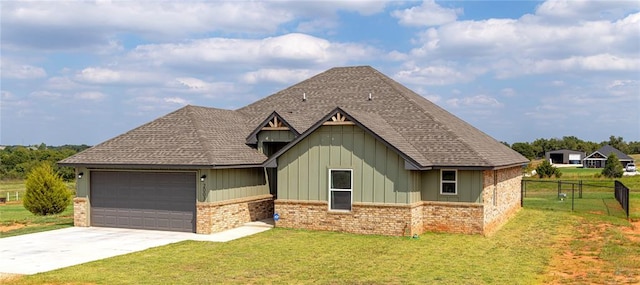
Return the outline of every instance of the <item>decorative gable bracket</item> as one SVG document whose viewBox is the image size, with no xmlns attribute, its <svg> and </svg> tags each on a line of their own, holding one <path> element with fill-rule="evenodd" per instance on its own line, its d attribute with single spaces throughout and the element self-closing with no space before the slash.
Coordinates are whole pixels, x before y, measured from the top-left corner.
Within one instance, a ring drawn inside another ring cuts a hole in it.
<svg viewBox="0 0 640 285">
<path fill-rule="evenodd" d="M 290 130 L 290 128 L 284 124 L 282 120 L 276 115 L 274 115 L 272 119 L 268 121 L 268 123 L 263 126 L 262 129 L 263 130 Z"/>
<path fill-rule="evenodd" d="M 257 136 L 260 131 L 289 131 L 293 133 L 296 137 L 300 135 L 294 128 L 289 125 L 289 123 L 284 120 L 278 113 L 274 111 L 270 116 L 266 119 L 248 136 L 246 140 L 246 144 L 253 145 L 257 144 Z"/>
<path fill-rule="evenodd" d="M 336 112 L 330 119 L 323 123 L 323 125 L 354 125 L 354 122 L 350 121 L 346 116 L 339 112 Z"/>
</svg>

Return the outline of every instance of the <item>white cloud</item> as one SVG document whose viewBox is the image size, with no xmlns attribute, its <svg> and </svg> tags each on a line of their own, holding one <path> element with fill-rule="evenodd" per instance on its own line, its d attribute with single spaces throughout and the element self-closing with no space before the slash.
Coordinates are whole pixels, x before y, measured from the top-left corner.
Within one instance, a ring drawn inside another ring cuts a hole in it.
<svg viewBox="0 0 640 285">
<path fill-rule="evenodd" d="M 474 95 L 476 96 L 457 98 L 453 98 L 446 101 L 449 106 L 456 107 L 465 107 L 480 108 L 488 106 L 489 107 L 501 107 L 504 105 L 495 98 L 485 95 Z"/>
<path fill-rule="evenodd" d="M 215 38 L 201 39 L 179 44 L 154 44 L 138 46 L 128 56 L 130 60 L 151 61 L 155 66 L 170 65 L 200 65 L 204 63 L 223 64 L 230 69 L 229 64 L 243 64 L 251 66 L 266 66 L 270 65 L 285 66 L 296 63 L 313 64 L 324 64 L 333 65 L 337 63 L 373 57 L 377 53 L 375 49 L 358 44 L 340 43 L 332 43 L 327 40 L 300 33 L 293 33 L 280 36 L 261 39 L 247 39 Z"/>
<path fill-rule="evenodd" d="M 433 0 L 424 0 L 421 6 L 417 6 L 402 10 L 396 10 L 391 13 L 392 16 L 399 19 L 400 24 L 408 26 L 437 26 L 456 21 L 458 15 L 462 14 L 464 10 L 457 8 L 458 9 L 445 8 L 439 5 Z"/>
<path fill-rule="evenodd" d="M 438 64 L 432 65 L 428 63 L 423 67 L 411 62 L 412 63 L 407 63 L 405 67 L 394 75 L 394 78 L 402 82 L 424 85 L 446 85 L 455 83 L 468 82 L 474 79 L 477 72 L 463 72 L 453 64 Z"/>
<path fill-rule="evenodd" d="M 51 77 L 47 80 L 46 87 L 52 89 L 63 90 L 79 89 L 82 85 L 79 84 L 67 77 L 59 77 L 55 76 L 57 77 Z"/>
<path fill-rule="evenodd" d="M 1 90 L 0 93 L 0 100 L 1 98 L 0 102 L 3 102 L 1 101 L 12 99 L 14 96 L 11 92 L 3 90 Z"/>
<path fill-rule="evenodd" d="M 35 91 L 31 93 L 30 92 L 30 96 L 48 99 L 54 99 L 59 98 L 63 95 L 61 94 L 56 92 L 44 91 Z"/>
<path fill-rule="evenodd" d="M 13 28 L 3 30 L 3 40 L 15 45 L 49 49 L 73 49 L 78 46 L 113 46 L 113 36 L 120 34 L 136 34 L 152 38 L 182 38 L 186 35 L 218 31 L 244 33 L 256 33 L 275 32 L 278 26 L 293 19 L 294 15 L 284 7 L 266 2 L 251 2 L 247 1 L 229 2 L 169 1 L 165 2 L 151 1 L 83 2 L 59 1 L 45 2 L 41 1 L 29 2 L 17 1 L 15 2 L 3 2 L 1 18 L 3 26 L 9 26 Z"/>
<path fill-rule="evenodd" d="M 517 95 L 517 92 L 512 88 L 504 88 L 501 90 L 501 94 L 506 97 L 513 97 Z"/>
<path fill-rule="evenodd" d="M 84 92 L 80 92 L 75 94 L 74 97 L 78 99 L 94 101 L 98 101 L 103 100 L 106 96 L 106 95 L 100 92 L 94 91 L 88 91 Z"/>
<path fill-rule="evenodd" d="M 536 10 L 536 15 L 543 17 L 546 21 L 553 20 L 564 22 L 580 20 L 585 20 L 592 21 L 617 19 L 627 14 L 629 9 L 638 9 L 640 6 L 637 1 L 599 1 L 577 0 L 549 0 L 542 3 Z"/>
<path fill-rule="evenodd" d="M 24 79 L 32 79 L 46 77 L 47 75 L 46 71 L 43 68 L 26 64 L 22 64 L 11 61 L 6 59 L 2 59 L 0 68 L 0 72 L 3 78 Z"/>
<path fill-rule="evenodd" d="M 624 80 L 614 80 L 606 86 L 608 93 L 614 96 L 634 96 L 636 100 L 640 100 L 640 80 L 633 80 L 628 79 Z"/>
<path fill-rule="evenodd" d="M 186 77 L 182 77 L 184 78 L 176 78 L 176 81 L 183 86 L 189 89 L 190 90 L 203 90 L 207 91 L 211 89 L 211 84 L 196 78 Z"/>
<path fill-rule="evenodd" d="M 190 102 L 188 100 L 178 97 L 166 97 L 162 99 L 164 102 L 179 105 L 186 105 Z"/>
<path fill-rule="evenodd" d="M 261 69 L 256 71 L 246 73 L 243 77 L 242 80 L 247 83 L 254 84 L 262 82 L 292 83 L 304 80 L 312 75 L 318 72 L 312 72 L 306 69 Z"/>
<path fill-rule="evenodd" d="M 420 73 L 406 67 L 406 76 L 415 77 L 411 82 L 423 80 L 424 84 L 448 84 L 463 82 L 480 74 L 490 73 L 499 79 L 511 78 L 529 74 L 551 74 L 559 72 L 592 73 L 615 71 L 626 72 L 640 72 L 640 15 L 638 2 L 630 3 L 595 1 L 551 1 L 543 3 L 536 14 L 527 14 L 518 19 L 494 19 L 457 21 L 426 29 L 419 33 L 415 41 L 418 46 L 410 51 L 405 58 L 397 55 L 393 58 L 411 60 L 404 65 L 422 67 Z M 571 16 L 568 21 L 558 22 L 545 20 L 555 11 L 559 15 Z M 434 70 L 434 62 L 449 62 L 448 69 Z M 434 81 L 432 77 L 424 77 L 425 73 L 447 74 L 442 79 Z M 571 12 L 574 8 L 590 15 L 581 15 Z"/>
<path fill-rule="evenodd" d="M 121 70 L 117 70 L 108 68 L 94 67 L 88 67 L 79 72 L 76 76 L 76 79 L 83 82 L 97 84 L 112 84 L 116 83 L 125 84 L 142 84 L 157 83 L 162 80 L 157 73 L 143 71 Z"/>
<path fill-rule="evenodd" d="M 137 111 L 134 115 L 144 115 L 148 113 L 156 113 L 160 111 L 172 110 L 176 108 L 176 106 L 182 106 L 190 104 L 190 101 L 181 97 L 175 96 L 153 95 L 142 95 L 130 99 L 126 101 L 126 103 L 134 106 Z"/>
</svg>

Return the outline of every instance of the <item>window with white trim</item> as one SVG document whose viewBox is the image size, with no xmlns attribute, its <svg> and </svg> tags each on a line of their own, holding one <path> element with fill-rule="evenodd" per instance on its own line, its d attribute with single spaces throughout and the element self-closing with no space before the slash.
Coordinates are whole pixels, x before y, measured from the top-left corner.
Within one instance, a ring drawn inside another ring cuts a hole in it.
<svg viewBox="0 0 640 285">
<path fill-rule="evenodd" d="M 442 170 L 441 171 L 441 181 L 440 194 L 447 195 L 456 195 L 457 193 L 457 170 L 450 170 L 444 169 Z"/>
<path fill-rule="evenodd" d="M 329 210 L 347 211 L 351 211 L 352 200 L 353 180 L 353 173 L 352 169 L 329 169 Z"/>
</svg>

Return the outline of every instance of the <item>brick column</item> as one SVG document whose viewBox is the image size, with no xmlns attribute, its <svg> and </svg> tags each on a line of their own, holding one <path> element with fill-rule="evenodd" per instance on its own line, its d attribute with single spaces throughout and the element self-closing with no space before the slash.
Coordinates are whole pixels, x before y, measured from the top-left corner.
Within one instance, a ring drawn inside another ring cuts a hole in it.
<svg viewBox="0 0 640 285">
<path fill-rule="evenodd" d="M 88 212 L 88 199 L 85 197 L 77 197 L 73 199 L 74 215 L 74 226 L 79 227 L 88 227 L 89 225 Z"/>
</svg>

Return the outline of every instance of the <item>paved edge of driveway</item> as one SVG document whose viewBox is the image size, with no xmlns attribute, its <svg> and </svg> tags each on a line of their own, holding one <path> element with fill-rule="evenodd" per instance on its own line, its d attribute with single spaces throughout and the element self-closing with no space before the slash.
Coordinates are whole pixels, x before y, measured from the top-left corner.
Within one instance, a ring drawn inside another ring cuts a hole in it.
<svg viewBox="0 0 640 285">
<path fill-rule="evenodd" d="M 266 231 L 273 227 L 272 222 L 268 221 L 259 221 L 246 224 L 240 227 L 208 235 L 191 233 L 112 228 L 88 227 L 73 227 L 24 235 L 0 238 L 0 280 L 11 278 L 17 274 L 32 274 L 49 271 L 93 261 L 144 250 L 151 248 L 188 240 L 218 242 L 226 242 Z"/>
</svg>

